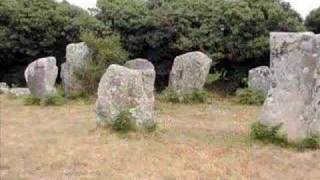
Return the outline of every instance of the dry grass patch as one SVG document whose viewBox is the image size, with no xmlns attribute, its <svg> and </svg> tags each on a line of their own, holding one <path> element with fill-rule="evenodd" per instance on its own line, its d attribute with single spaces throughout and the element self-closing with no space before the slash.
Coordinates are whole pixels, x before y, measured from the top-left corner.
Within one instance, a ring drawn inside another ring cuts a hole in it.
<svg viewBox="0 0 320 180">
<path fill-rule="evenodd" d="M 301 153 L 271 145 L 250 144 L 249 139 L 250 124 L 255 120 L 260 107 L 234 105 L 233 103 L 223 99 L 210 104 L 187 105 L 164 103 L 157 104 L 157 115 L 158 129 L 152 133 L 142 133 L 130 132 L 124 135 L 106 130 L 96 129 L 95 122 L 94 105 L 81 103 L 74 101 L 60 107 L 24 106 L 22 101 L 18 99 L 15 100 L 0 96 L 1 140 L 0 179 L 96 179 L 204 179 L 316 179 L 320 178 L 320 151 L 309 151 Z"/>
</svg>

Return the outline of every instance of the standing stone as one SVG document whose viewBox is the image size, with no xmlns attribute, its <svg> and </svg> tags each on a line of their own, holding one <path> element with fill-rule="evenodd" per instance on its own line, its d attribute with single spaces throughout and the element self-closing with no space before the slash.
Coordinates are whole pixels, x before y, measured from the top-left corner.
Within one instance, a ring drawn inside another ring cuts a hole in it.
<svg viewBox="0 0 320 180">
<path fill-rule="evenodd" d="M 265 66 L 261 66 L 250 70 L 249 73 L 249 77 L 248 84 L 249 88 L 261 91 L 266 94 L 267 94 L 269 89 L 270 89 L 271 83 L 271 75 L 269 67 Z"/>
<path fill-rule="evenodd" d="M 280 134 L 287 135 L 289 141 L 299 141 L 306 137 L 306 132 L 309 131 L 305 121 L 302 121 L 302 115 L 306 113 L 307 106 L 312 105 L 314 87 L 316 80 L 314 74 L 316 71 L 317 63 L 319 60 L 319 55 L 316 48 L 317 42 L 314 33 L 271 33 L 271 73 L 272 71 L 271 80 L 272 88 L 269 90 L 268 95 L 262 110 L 260 118 L 260 122 L 265 125 L 273 127 L 276 126 L 281 125 Z M 310 115 L 306 119 L 310 120 Z"/>
<path fill-rule="evenodd" d="M 69 95 L 72 94 L 77 94 L 83 92 L 85 89 L 83 82 L 82 82 L 76 77 L 76 73 L 80 72 L 82 67 L 83 67 L 92 60 L 92 53 L 86 44 L 82 42 L 82 43 L 73 44 L 69 44 L 66 49 L 66 62 L 61 65 L 61 74 L 60 74 L 64 88 L 65 93 Z"/>
<path fill-rule="evenodd" d="M 98 93 L 98 98 L 96 104 L 97 124 L 102 126 L 111 125 L 116 117 L 120 113 L 124 111 L 128 111 L 131 113 L 137 127 L 142 127 L 144 123 L 153 123 L 154 109 L 154 96 L 150 94 L 149 82 L 144 81 L 145 76 L 141 70 L 129 69 L 129 68 L 117 65 L 111 65 L 107 70 L 103 76 L 99 84 Z"/>
<path fill-rule="evenodd" d="M 58 73 L 58 69 L 56 65 L 56 59 L 53 57 L 48 57 L 46 58 L 42 58 L 35 61 L 30 64 L 29 65 L 25 71 L 25 78 L 31 93 L 33 95 L 37 97 L 42 97 L 52 93 L 56 93 L 55 84 Z"/>
<path fill-rule="evenodd" d="M 7 94 L 9 91 L 10 90 L 8 85 L 4 82 L 0 82 L 0 94 Z"/>
<path fill-rule="evenodd" d="M 169 88 L 179 94 L 190 94 L 197 90 L 202 90 L 206 81 L 212 62 L 212 60 L 206 55 L 201 52 L 190 52 L 175 58 L 173 66 L 170 75 Z"/>
</svg>

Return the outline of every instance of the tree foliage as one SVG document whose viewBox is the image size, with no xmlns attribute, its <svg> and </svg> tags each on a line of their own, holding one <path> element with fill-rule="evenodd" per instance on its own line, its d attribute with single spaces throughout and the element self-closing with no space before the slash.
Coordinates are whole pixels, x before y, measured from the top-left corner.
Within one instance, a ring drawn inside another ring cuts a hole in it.
<svg viewBox="0 0 320 180">
<path fill-rule="evenodd" d="M 259 0 L 226 1 L 216 0 L 152 0 L 98 0 L 97 5 L 100 11 L 96 17 L 121 34 L 124 43 L 129 52 L 132 57 L 145 57 L 152 61 L 158 68 L 158 73 L 170 70 L 166 64 L 171 64 L 175 56 L 182 53 L 194 50 L 200 50 L 211 56 L 215 61 L 222 62 L 227 62 L 227 64 L 242 63 L 267 64 L 269 53 L 269 35 L 270 31 L 299 31 L 304 30 L 302 19 L 295 11 L 291 9 L 290 5 L 279 0 L 269 0 L 271 1 Z"/>
<path fill-rule="evenodd" d="M 29 63 L 38 58 L 46 56 L 53 56 L 57 57 L 59 64 L 64 60 L 66 45 L 71 42 L 75 42 L 79 41 L 80 31 L 89 29 L 95 31 L 103 32 L 105 27 L 101 22 L 90 16 L 85 10 L 69 4 L 65 1 L 58 3 L 53 0 L 0 0 L 0 63 L 1 65 L 0 74 L 2 74 L 8 69 L 14 69 L 15 67 L 20 65 L 24 67 Z"/>
<path fill-rule="evenodd" d="M 305 21 L 305 24 L 308 29 L 308 30 L 313 31 L 313 32 L 318 34 L 319 32 L 320 34 L 320 7 L 316 9 L 310 12 L 310 13 L 307 17 Z"/>
</svg>

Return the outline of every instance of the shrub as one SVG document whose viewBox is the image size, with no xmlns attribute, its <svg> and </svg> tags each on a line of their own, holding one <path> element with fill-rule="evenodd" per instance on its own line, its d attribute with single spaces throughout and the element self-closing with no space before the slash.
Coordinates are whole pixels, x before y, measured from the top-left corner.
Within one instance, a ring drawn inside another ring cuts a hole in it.
<svg viewBox="0 0 320 180">
<path fill-rule="evenodd" d="M 320 136 L 312 136 L 308 138 L 307 138 L 300 142 L 295 144 L 295 145 L 299 150 L 310 149 L 317 150 L 315 149 L 320 149 Z"/>
<path fill-rule="evenodd" d="M 28 96 L 23 97 L 23 101 L 25 105 L 40 105 L 41 103 L 41 99 L 33 96 L 32 95 L 28 95 Z"/>
<path fill-rule="evenodd" d="M 160 100 L 167 102 L 178 103 L 192 104 L 193 103 L 207 103 L 209 102 L 210 96 L 208 92 L 204 90 L 197 90 L 190 94 L 178 94 L 174 91 L 168 88 L 169 89 L 164 90 L 160 95 Z"/>
<path fill-rule="evenodd" d="M 274 127 L 270 127 L 263 125 L 260 123 L 253 123 L 251 126 L 251 131 L 250 136 L 253 140 L 257 140 L 261 141 L 265 143 L 270 143 L 279 145 L 283 146 L 288 144 L 285 138 L 286 137 L 279 137 L 278 132 L 282 125 L 279 125 Z"/>
<path fill-rule="evenodd" d="M 98 86 L 99 81 L 109 65 L 117 63 L 122 63 L 126 60 L 128 56 L 127 52 L 123 49 L 120 41 L 120 37 L 116 35 L 109 35 L 102 38 L 91 32 L 82 32 L 81 38 L 93 52 L 93 61 L 80 68 L 76 73 L 76 77 L 82 81 L 86 88 L 88 94 L 94 94 Z"/>
<path fill-rule="evenodd" d="M 281 136 L 279 135 L 279 131 L 282 125 L 281 123 L 280 125 L 273 127 L 269 127 L 257 122 L 258 123 L 254 123 L 251 125 L 251 129 L 250 136 L 252 140 L 255 140 L 260 141 L 267 144 L 269 143 L 277 145 L 284 147 L 287 147 L 294 148 L 301 151 L 308 149 L 320 149 L 320 137 L 318 136 L 311 136 L 299 142 L 295 143 L 290 143 L 287 141 L 287 137 Z"/>
<path fill-rule="evenodd" d="M 35 105 L 52 106 L 60 106 L 65 104 L 66 103 L 66 99 L 60 94 L 56 93 L 58 94 L 51 94 L 44 96 L 46 97 L 40 98 L 36 97 L 31 95 L 27 96 L 26 95 L 23 99 L 25 105 Z"/>
<path fill-rule="evenodd" d="M 132 120 L 132 114 L 128 111 L 123 111 L 119 113 L 115 118 L 112 125 L 112 129 L 118 132 L 125 133 L 129 132 L 130 130 L 134 130 L 135 128 L 135 126 Z"/>
<path fill-rule="evenodd" d="M 62 95 L 58 94 L 50 94 L 41 99 L 41 105 L 48 106 L 60 106 L 65 104 L 66 102 L 66 100 Z"/>
<path fill-rule="evenodd" d="M 261 91 L 254 90 L 249 88 L 245 88 L 247 89 L 238 89 L 236 93 L 235 101 L 240 104 L 247 105 L 262 105 L 264 102 L 266 98 L 266 95 Z"/>
<path fill-rule="evenodd" d="M 143 126 L 144 130 L 150 133 L 156 131 L 157 127 L 157 123 L 154 122 L 150 120 L 146 121 L 143 122 Z"/>
<path fill-rule="evenodd" d="M 305 25 L 307 28 L 309 30 L 313 32 L 318 34 L 319 32 L 320 34 L 320 7 L 316 9 L 310 12 L 310 13 L 307 17 L 305 21 Z"/>
</svg>

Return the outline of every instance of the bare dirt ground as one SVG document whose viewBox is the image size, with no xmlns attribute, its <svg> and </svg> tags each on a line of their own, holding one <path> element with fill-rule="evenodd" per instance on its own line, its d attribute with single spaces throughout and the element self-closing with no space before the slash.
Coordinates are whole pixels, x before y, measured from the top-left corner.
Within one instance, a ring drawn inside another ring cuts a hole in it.
<svg viewBox="0 0 320 180">
<path fill-rule="evenodd" d="M 94 105 L 78 102 L 71 102 L 67 105 L 59 107 L 24 106 L 20 99 L 14 100 L 0 95 L 1 144 L 0 151 L 0 180 L 7 180 L 30 179 L 30 180 L 91 179 L 97 180 L 116 179 L 201 179 L 239 180 L 243 179 L 320 180 L 320 151 L 314 151 L 298 152 L 292 149 L 285 149 L 272 145 L 252 144 L 249 139 L 249 125 L 255 121 L 260 108 L 256 107 L 234 105 L 227 99 L 215 100 L 213 104 L 191 105 L 175 105 L 167 103 L 158 103 L 157 108 L 157 120 L 159 124 L 158 130 L 152 134 L 134 133 L 122 135 L 105 130 L 95 130 L 95 122 Z"/>
</svg>

